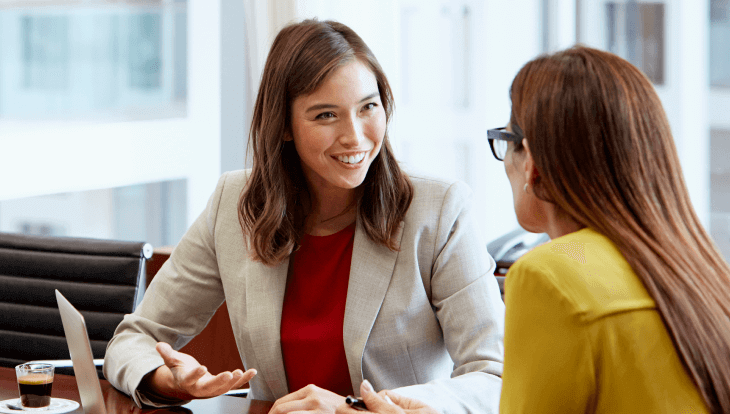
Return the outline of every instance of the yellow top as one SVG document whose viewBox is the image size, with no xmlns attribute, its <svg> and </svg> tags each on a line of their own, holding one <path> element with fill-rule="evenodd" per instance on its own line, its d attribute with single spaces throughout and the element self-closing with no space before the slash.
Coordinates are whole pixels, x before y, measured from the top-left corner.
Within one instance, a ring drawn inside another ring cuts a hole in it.
<svg viewBox="0 0 730 414">
<path fill-rule="evenodd" d="M 709 413 L 700 395 L 682 364 L 652 299 L 637 276 L 612 242 L 604 236 L 590 229 L 583 229 L 554 240 L 527 253 L 510 268 L 506 278 L 505 296 L 506 310 L 505 354 L 500 413 Z"/>
</svg>

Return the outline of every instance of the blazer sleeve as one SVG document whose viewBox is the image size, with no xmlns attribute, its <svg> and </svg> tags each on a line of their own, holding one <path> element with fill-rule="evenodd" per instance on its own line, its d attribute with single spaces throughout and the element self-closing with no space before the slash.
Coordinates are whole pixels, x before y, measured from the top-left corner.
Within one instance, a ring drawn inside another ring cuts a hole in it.
<svg viewBox="0 0 730 414">
<path fill-rule="evenodd" d="M 224 295 L 218 271 L 214 238 L 215 226 L 220 201 L 226 182 L 226 175 L 222 175 L 205 209 L 188 230 L 153 280 L 145 294 L 143 300 L 134 313 L 125 316 L 107 347 L 103 369 L 105 377 L 118 389 L 131 396 L 138 405 L 166 406 L 179 404 L 184 401 L 169 400 L 143 395 L 137 389 L 144 376 L 165 363 L 155 349 L 156 342 L 167 342 L 176 350 L 184 346 L 205 327 L 224 300 Z"/>
<path fill-rule="evenodd" d="M 494 274 L 495 264 L 479 234 L 477 223 L 473 216 L 470 189 L 464 184 L 458 182 L 450 186 L 444 198 L 439 215 L 433 253 L 431 277 L 428 281 L 431 303 L 442 329 L 445 345 L 454 365 L 450 378 L 437 379 L 427 383 L 394 389 L 399 394 L 425 402 L 442 413 L 498 413 L 503 362 L 504 306 Z"/>
</svg>

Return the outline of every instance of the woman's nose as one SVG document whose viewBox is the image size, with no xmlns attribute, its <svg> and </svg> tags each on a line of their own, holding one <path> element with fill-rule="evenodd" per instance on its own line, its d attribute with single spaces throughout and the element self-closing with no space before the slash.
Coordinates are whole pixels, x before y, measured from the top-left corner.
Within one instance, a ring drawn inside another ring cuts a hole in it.
<svg viewBox="0 0 730 414">
<path fill-rule="evenodd" d="M 341 143 L 346 146 L 350 146 L 354 147 L 358 145 L 365 139 L 364 128 L 360 120 L 355 119 L 349 121 L 345 123 L 341 132 L 340 139 Z"/>
</svg>

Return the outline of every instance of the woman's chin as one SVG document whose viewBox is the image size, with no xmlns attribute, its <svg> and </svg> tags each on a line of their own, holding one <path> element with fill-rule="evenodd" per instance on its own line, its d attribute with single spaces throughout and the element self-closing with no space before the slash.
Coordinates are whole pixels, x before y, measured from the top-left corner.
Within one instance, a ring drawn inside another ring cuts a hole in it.
<svg viewBox="0 0 730 414">
<path fill-rule="evenodd" d="M 546 231 L 545 230 L 542 225 L 536 223 L 521 221 L 523 220 L 518 220 L 518 224 L 526 231 L 532 233 L 543 233 Z"/>
</svg>

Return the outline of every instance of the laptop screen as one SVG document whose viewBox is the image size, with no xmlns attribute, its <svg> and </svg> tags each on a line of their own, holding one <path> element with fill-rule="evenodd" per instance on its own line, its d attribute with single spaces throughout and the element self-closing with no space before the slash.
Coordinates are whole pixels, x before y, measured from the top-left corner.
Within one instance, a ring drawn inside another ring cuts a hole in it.
<svg viewBox="0 0 730 414">
<path fill-rule="evenodd" d="M 84 318 L 80 312 L 57 290 L 55 290 L 64 330 L 70 353 L 83 409 L 86 414 L 106 414 L 103 396 L 95 365 Z"/>
</svg>

